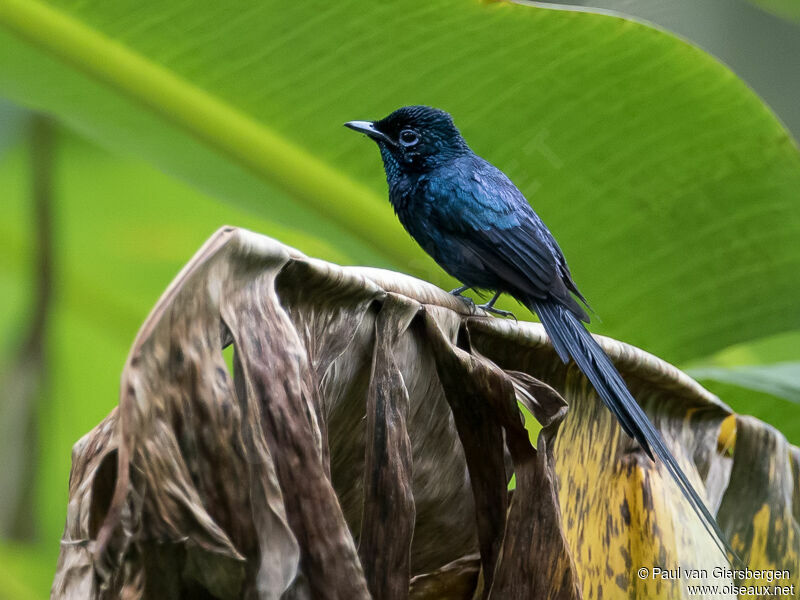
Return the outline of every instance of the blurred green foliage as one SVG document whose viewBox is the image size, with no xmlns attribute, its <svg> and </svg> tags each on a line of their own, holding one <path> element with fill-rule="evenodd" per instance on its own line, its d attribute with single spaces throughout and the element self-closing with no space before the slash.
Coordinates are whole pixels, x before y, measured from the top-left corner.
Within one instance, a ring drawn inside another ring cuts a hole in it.
<svg viewBox="0 0 800 600">
<path fill-rule="evenodd" d="M 474 149 L 510 173 L 560 239 L 582 289 L 604 320 L 596 331 L 619 337 L 675 362 L 703 356 L 737 342 L 800 327 L 800 311 L 794 311 L 800 255 L 791 243 L 800 227 L 795 191 L 800 187 L 800 155 L 784 128 L 745 84 L 707 54 L 677 38 L 635 22 L 600 15 L 547 10 L 503 3 L 486 5 L 456 1 L 373 3 L 362 2 L 276 4 L 182 3 L 178 5 L 129 1 L 24 3 L 29 8 L 6 18 L 14 32 L 0 37 L 0 85 L 13 99 L 48 110 L 117 151 L 138 155 L 226 200 L 328 240 L 368 263 L 390 266 L 451 285 L 393 221 L 375 148 L 340 125 L 348 119 L 378 117 L 403 104 L 421 102 L 445 107 L 453 113 Z"/>
<path fill-rule="evenodd" d="M 800 2 L 797 0 L 751 0 L 758 6 L 767 11 L 786 19 L 800 22 Z"/>
<path fill-rule="evenodd" d="M 23 553 L 43 569 L 31 564 L 30 571 L 41 576 L 28 578 L 2 556 L 16 556 L 21 545 L 0 546 L 0 564 L 9 568 L 0 570 L 0 582 L 5 582 L 4 572 L 15 578 L 17 587 L 0 586 L 0 599 L 7 590 L 29 589 L 25 594 L 15 592 L 7 598 L 43 597 L 49 588 L 66 512 L 68 478 L 71 449 L 77 439 L 99 422 L 117 403 L 119 376 L 130 344 L 142 320 L 176 272 L 219 225 L 232 222 L 265 233 L 335 262 L 353 262 L 353 257 L 301 231 L 283 227 L 221 203 L 139 161 L 121 159 L 66 133 L 58 138 L 55 181 L 56 245 L 58 249 L 56 295 L 48 339 L 49 387 L 43 392 L 39 409 L 40 458 L 37 472 L 36 527 L 41 542 Z M 30 300 L 28 269 L 32 259 L 34 241 L 29 223 L 28 154 L 24 141 L 1 155 L 0 176 L 5 218 L 0 223 L 0 251 L 4 257 L 0 271 L 0 305 L 4 364 L 9 360 Z"/>
<path fill-rule="evenodd" d="M 698 379 L 709 389 L 739 412 L 753 415 L 777 427 L 794 444 L 800 444 L 800 360 L 800 331 L 788 331 L 783 333 L 742 344 L 735 344 L 709 357 L 683 365 L 688 374 Z"/>
<path fill-rule="evenodd" d="M 58 136 L 55 179 L 56 297 L 47 343 L 48 387 L 41 397 L 36 509 L 39 543 L 25 548 L 0 544 L 0 565 L 0 578 L 16 598 L 41 597 L 48 588 L 64 521 L 71 445 L 115 406 L 119 373 L 138 326 L 172 277 L 211 232 L 224 223 L 252 228 L 325 260 L 396 268 L 447 286 L 453 283 L 414 246 L 391 215 L 377 151 L 372 144 L 340 126 L 345 120 L 381 117 L 401 104 L 426 103 L 450 109 L 474 149 L 505 170 L 527 195 L 563 245 L 577 281 L 602 318 L 593 330 L 637 345 L 679 365 L 720 367 L 799 360 L 797 345 L 785 344 L 774 355 L 770 340 L 799 331 L 800 153 L 774 115 L 734 74 L 702 51 L 664 32 L 609 16 L 454 0 L 430 2 L 244 3 L 67 0 L 48 3 L 14 1 L 0 7 L 0 91 L 18 103 L 53 114 L 93 144 L 66 132 Z M 29 222 L 29 168 L 24 139 L 2 154 L 0 173 L 4 217 L 0 223 L 0 331 L 4 362 L 11 356 L 30 301 L 30 266 L 35 242 Z M 758 414 L 800 441 L 796 405 L 760 397 L 740 388 L 726 387 L 722 398 L 738 411 Z"/>
</svg>

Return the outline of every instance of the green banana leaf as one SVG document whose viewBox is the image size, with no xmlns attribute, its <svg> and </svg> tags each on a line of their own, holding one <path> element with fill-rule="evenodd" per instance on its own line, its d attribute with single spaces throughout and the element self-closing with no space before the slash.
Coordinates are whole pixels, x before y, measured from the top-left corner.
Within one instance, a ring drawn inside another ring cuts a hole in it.
<svg viewBox="0 0 800 600">
<path fill-rule="evenodd" d="M 796 403 L 800 402 L 800 363 L 791 362 L 768 365 L 748 365 L 728 368 L 716 367 L 696 368 L 687 372 L 695 378 L 701 380 L 713 380 L 763 392 Z"/>
<path fill-rule="evenodd" d="M 795 443 L 800 440 L 800 421 L 797 417 L 797 407 L 791 403 L 800 402 L 800 372 L 797 365 L 798 350 L 800 346 L 800 331 L 790 331 L 748 343 L 734 345 L 710 357 L 684 365 L 686 372 L 703 383 L 708 389 L 722 398 L 738 412 L 755 416 L 770 423 Z"/>
<path fill-rule="evenodd" d="M 794 310 L 800 251 L 792 241 L 800 226 L 796 205 L 800 163 L 796 146 L 766 106 L 724 66 L 688 43 L 644 25 L 605 15 L 550 10 L 512 4 L 451 1 L 374 3 L 355 0 L 339 3 L 259 3 L 51 2 L 8 0 L 0 6 L 0 87 L 13 100 L 47 111 L 117 151 L 141 157 L 219 197 L 327 241 L 362 263 L 394 267 L 444 285 L 452 283 L 415 247 L 392 217 L 375 148 L 339 125 L 347 119 L 379 117 L 403 103 L 429 103 L 449 109 L 476 150 L 510 173 L 561 240 L 578 282 L 603 319 L 597 330 L 631 342 L 676 362 L 701 357 L 733 343 L 800 327 L 800 311 Z"/>
</svg>

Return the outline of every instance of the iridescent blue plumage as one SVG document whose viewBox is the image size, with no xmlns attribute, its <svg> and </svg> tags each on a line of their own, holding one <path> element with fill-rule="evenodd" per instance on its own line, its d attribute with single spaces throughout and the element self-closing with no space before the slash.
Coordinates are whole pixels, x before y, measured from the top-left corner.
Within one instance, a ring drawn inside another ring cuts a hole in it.
<svg viewBox="0 0 800 600">
<path fill-rule="evenodd" d="M 522 194 L 504 173 L 472 152 L 446 112 L 422 106 L 400 108 L 384 119 L 375 122 L 355 121 L 346 125 L 365 133 L 379 144 L 389 188 L 389 198 L 400 220 L 409 233 L 441 267 L 467 287 L 491 290 L 497 294 L 484 308 L 499 313 L 492 304 L 501 293 L 510 294 L 538 315 L 557 353 L 565 363 L 573 359 L 628 435 L 634 438 L 649 457 L 658 456 L 719 546 L 733 554 L 716 522 L 654 427 L 633 397 L 611 361 L 580 321 L 590 321 L 579 301 L 586 303 L 573 280 L 562 251 L 549 231 Z"/>
</svg>

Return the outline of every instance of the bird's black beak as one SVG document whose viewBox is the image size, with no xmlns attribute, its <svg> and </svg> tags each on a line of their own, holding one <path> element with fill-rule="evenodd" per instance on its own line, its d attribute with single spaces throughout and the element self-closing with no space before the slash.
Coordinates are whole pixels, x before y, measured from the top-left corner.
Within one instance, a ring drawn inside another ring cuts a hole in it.
<svg viewBox="0 0 800 600">
<path fill-rule="evenodd" d="M 394 141 L 385 134 L 376 128 L 374 122 L 366 121 L 351 121 L 344 124 L 345 126 L 358 132 L 363 133 L 375 141 L 382 141 L 392 145 L 396 145 Z"/>
</svg>

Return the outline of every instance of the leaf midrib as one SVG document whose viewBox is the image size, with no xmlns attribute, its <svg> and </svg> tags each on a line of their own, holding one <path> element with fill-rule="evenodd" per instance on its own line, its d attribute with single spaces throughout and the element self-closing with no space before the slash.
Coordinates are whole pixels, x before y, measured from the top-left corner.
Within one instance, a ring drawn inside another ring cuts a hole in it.
<svg viewBox="0 0 800 600">
<path fill-rule="evenodd" d="M 329 166 L 232 105 L 66 14 L 37 0 L 0 0 L 0 24 L 16 35 L 45 50 L 121 93 L 136 100 L 169 122 L 180 127 L 207 145 L 289 194 L 294 198 L 356 236 L 396 265 L 429 259 L 411 243 L 398 226 L 387 206 L 369 189 Z"/>
</svg>

